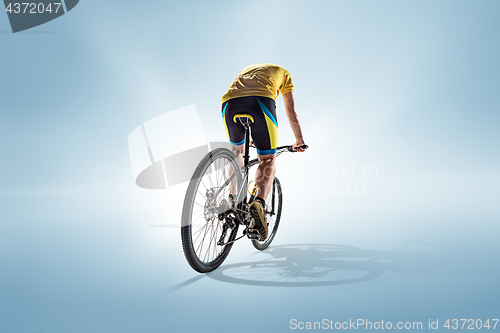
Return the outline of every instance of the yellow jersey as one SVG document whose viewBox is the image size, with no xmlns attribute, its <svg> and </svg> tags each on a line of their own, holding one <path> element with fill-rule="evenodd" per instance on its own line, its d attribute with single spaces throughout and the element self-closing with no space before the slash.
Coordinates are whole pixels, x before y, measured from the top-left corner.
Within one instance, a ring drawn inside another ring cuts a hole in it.
<svg viewBox="0 0 500 333">
<path fill-rule="evenodd" d="M 294 87 L 289 72 L 281 67 L 273 64 L 259 64 L 257 65 L 252 65 L 245 68 L 240 72 L 228 89 L 226 93 L 222 98 L 222 103 L 233 98 L 251 96 L 258 96 L 271 98 L 275 101 L 280 91 L 282 95 L 288 92 L 293 91 Z"/>
</svg>

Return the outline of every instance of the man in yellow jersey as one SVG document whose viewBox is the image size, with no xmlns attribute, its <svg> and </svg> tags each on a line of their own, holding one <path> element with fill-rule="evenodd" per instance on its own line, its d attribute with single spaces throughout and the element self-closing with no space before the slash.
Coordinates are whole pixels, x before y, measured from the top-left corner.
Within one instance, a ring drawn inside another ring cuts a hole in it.
<svg viewBox="0 0 500 333">
<path fill-rule="evenodd" d="M 256 172 L 255 180 L 257 189 L 256 198 L 250 205 L 250 210 L 253 220 L 252 228 L 258 229 L 261 241 L 267 238 L 267 225 L 265 217 L 265 201 L 270 191 L 275 176 L 275 155 L 278 144 L 278 124 L 276 114 L 276 99 L 280 91 L 284 99 L 285 111 L 296 140 L 293 148 L 300 152 L 305 150 L 300 147 L 305 145 L 299 121 L 295 109 L 293 92 L 294 86 L 288 71 L 279 66 L 271 64 L 260 64 L 246 67 L 238 75 L 222 98 L 222 116 L 227 135 L 232 145 L 232 150 L 241 165 L 243 164 L 243 159 L 245 136 L 245 131 L 243 125 L 236 122 L 235 115 L 240 114 L 250 115 L 252 122 L 250 126 L 254 144 L 257 149 L 258 157 L 260 163 Z"/>
</svg>

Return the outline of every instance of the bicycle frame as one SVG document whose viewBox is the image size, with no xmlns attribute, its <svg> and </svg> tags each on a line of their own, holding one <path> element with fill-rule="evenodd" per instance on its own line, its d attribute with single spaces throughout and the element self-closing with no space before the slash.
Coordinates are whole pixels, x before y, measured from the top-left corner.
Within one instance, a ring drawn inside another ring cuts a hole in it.
<svg viewBox="0 0 500 333">
<path fill-rule="evenodd" d="M 249 119 L 245 117 L 246 121 L 241 120 L 243 117 L 237 118 L 244 127 L 245 129 L 245 137 L 243 162 L 243 166 L 241 166 L 241 171 L 243 175 L 242 180 L 242 184 L 248 184 L 248 176 L 250 168 L 260 163 L 259 162 L 258 158 L 250 160 L 249 152 L 250 144 L 250 124 Z M 243 185 L 236 196 L 235 201 L 239 203 L 242 202 L 247 203 L 247 192 L 243 190 Z M 234 173 L 227 180 L 222 187 L 226 186 L 235 178 Z M 216 193 L 219 194 L 221 190 Z M 284 148 L 283 146 L 279 148 Z"/>
</svg>

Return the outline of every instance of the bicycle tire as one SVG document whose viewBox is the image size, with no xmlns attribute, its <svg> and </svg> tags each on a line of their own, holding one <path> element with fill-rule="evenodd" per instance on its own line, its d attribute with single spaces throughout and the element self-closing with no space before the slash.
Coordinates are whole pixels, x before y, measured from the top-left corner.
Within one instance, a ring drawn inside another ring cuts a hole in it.
<svg viewBox="0 0 500 333">
<path fill-rule="evenodd" d="M 229 179 L 226 173 L 218 174 L 221 169 L 225 170 L 230 164 L 234 170 L 238 170 L 234 173 L 238 192 L 241 188 L 242 180 L 241 170 L 237 160 L 233 153 L 227 149 L 220 148 L 212 151 L 204 157 L 197 167 L 189 184 L 183 205 L 181 235 L 183 251 L 187 261 L 194 270 L 201 273 L 206 273 L 214 270 L 221 265 L 231 250 L 233 242 L 222 246 L 216 244 L 222 232 L 223 221 L 218 219 L 219 209 L 223 206 L 222 199 L 229 203 L 229 185 L 220 193 L 211 196 L 216 197 L 210 201 L 208 193 L 223 186 L 217 182 Z M 198 231 L 196 224 L 200 216 L 193 218 L 195 214 L 195 206 L 201 206 L 204 224 Z M 235 223 L 234 228 L 229 230 L 225 243 L 235 240 L 239 223 Z M 205 237 L 210 233 L 207 253 L 203 253 L 204 243 L 206 246 Z M 200 190 L 206 190 L 205 197 Z M 197 243 L 202 234 L 201 243 Z M 213 172 L 217 173 L 211 176 Z"/>
<path fill-rule="evenodd" d="M 252 240 L 252 243 L 255 248 L 259 250 L 264 250 L 271 244 L 275 237 L 278 229 L 281 216 L 282 204 L 282 191 L 280 182 L 278 178 L 274 178 L 273 185 L 266 201 L 266 219 L 268 222 L 268 235 L 265 241 Z M 276 210 L 275 214 L 275 218 L 269 213 L 273 211 L 272 207 L 273 203 Z"/>
</svg>

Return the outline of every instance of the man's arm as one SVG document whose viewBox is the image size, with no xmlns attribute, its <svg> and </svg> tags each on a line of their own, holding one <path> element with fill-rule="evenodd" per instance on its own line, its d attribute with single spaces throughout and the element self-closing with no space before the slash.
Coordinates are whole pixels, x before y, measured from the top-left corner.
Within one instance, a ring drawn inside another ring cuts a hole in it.
<svg viewBox="0 0 500 333">
<path fill-rule="evenodd" d="M 294 149 L 299 146 L 305 145 L 305 143 L 302 134 L 300 123 L 298 119 L 297 115 L 295 111 L 295 105 L 293 92 L 291 91 L 284 94 L 283 97 L 285 108 L 286 113 L 288 120 L 296 139 L 296 143 L 293 146 Z M 302 152 L 305 150 L 302 148 L 296 150 Z"/>
</svg>

